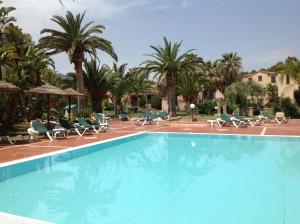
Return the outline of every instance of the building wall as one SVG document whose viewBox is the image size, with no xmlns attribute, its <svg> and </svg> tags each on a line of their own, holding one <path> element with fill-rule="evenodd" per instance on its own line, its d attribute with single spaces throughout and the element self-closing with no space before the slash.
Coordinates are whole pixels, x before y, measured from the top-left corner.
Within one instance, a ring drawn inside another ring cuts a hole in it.
<svg viewBox="0 0 300 224">
<path fill-rule="evenodd" d="M 281 82 L 280 78 L 280 74 L 276 73 L 264 72 L 256 72 L 258 73 L 251 74 L 243 77 L 243 81 L 249 81 L 251 80 L 263 86 L 263 87 L 267 87 L 268 84 L 273 84 L 277 86 L 278 88 L 278 96 L 283 97 L 288 97 L 294 100 L 294 91 L 298 89 L 298 85 L 295 80 L 291 79 L 289 81 L 285 78 Z"/>
</svg>

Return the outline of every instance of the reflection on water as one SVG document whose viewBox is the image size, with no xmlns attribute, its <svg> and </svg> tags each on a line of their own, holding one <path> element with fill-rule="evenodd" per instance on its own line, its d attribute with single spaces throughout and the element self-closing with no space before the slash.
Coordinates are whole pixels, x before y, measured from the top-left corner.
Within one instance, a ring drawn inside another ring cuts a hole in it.
<svg viewBox="0 0 300 224">
<path fill-rule="evenodd" d="M 228 199 L 240 203 L 240 197 L 236 197 L 241 190 L 248 191 L 249 196 L 247 204 L 248 208 L 257 206 L 257 202 L 252 204 L 251 200 L 255 195 L 251 196 L 250 192 L 267 197 L 269 191 L 278 193 L 276 188 L 285 172 L 294 175 L 300 175 L 300 154 L 296 149 L 299 145 L 299 141 L 286 144 L 281 141 L 275 143 L 264 138 L 229 136 L 167 135 L 148 134 L 143 137 L 118 145 L 114 145 L 106 149 L 71 160 L 53 165 L 0 183 L 0 210 L 13 213 L 60 223 L 142 223 L 168 223 L 172 218 L 172 223 L 183 223 L 181 212 L 190 204 L 194 205 L 188 212 L 196 211 L 189 215 L 191 224 L 201 220 L 205 223 L 213 222 L 218 223 L 231 223 L 208 214 L 224 204 L 229 203 Z M 267 214 L 277 213 L 281 217 L 274 216 L 274 220 L 283 218 L 277 207 L 263 212 Z M 248 214 L 243 213 L 238 206 L 233 213 L 245 218 Z M 274 192 L 265 188 L 258 188 L 261 184 L 269 188 L 274 188 Z M 262 183 L 267 177 L 272 184 L 267 186 L 268 182 Z M 264 219 L 256 219 L 257 223 L 263 223 Z M 200 202 L 206 203 L 203 208 Z M 199 209 L 206 213 L 202 215 Z M 290 211 L 288 215 L 295 215 Z M 250 219 L 246 224 L 254 221 Z M 245 203 L 246 195 L 242 201 Z"/>
</svg>

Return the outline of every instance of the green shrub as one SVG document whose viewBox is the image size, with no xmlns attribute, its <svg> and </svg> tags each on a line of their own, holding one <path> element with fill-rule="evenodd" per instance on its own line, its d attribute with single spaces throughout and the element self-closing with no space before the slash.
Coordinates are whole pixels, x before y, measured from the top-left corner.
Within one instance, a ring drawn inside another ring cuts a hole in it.
<svg viewBox="0 0 300 224">
<path fill-rule="evenodd" d="M 300 107 L 300 86 L 297 91 L 296 89 L 294 92 L 294 97 L 296 102 Z"/>
<path fill-rule="evenodd" d="M 212 100 L 206 100 L 208 101 L 204 101 L 197 105 L 199 114 L 204 114 L 213 115 L 215 111 L 215 107 L 217 106 L 216 102 Z"/>
<path fill-rule="evenodd" d="M 300 118 L 300 111 L 298 107 L 294 104 L 292 103 L 290 98 L 289 97 L 287 98 L 282 98 L 280 102 L 281 106 L 281 110 L 285 113 L 285 116 L 293 118 Z"/>
<path fill-rule="evenodd" d="M 84 108 L 86 109 L 77 110 L 79 111 L 74 112 L 74 117 L 76 118 L 81 117 L 88 121 L 90 123 L 92 123 L 93 119 L 92 120 L 93 115 L 93 111 L 89 108 Z"/>
<path fill-rule="evenodd" d="M 163 109 L 162 108 L 161 105 L 162 107 L 162 99 L 159 95 L 156 95 L 152 96 L 149 103 L 150 103 L 152 108 L 159 110 Z"/>
</svg>

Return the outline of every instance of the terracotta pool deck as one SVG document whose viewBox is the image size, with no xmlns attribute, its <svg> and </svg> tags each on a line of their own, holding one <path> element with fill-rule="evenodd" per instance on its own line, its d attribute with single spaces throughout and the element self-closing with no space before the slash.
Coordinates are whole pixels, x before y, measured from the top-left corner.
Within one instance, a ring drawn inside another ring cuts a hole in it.
<svg viewBox="0 0 300 224">
<path fill-rule="evenodd" d="M 48 139 L 44 139 L 37 141 L 32 141 L 29 143 L 10 145 L 0 143 L 0 164 L 11 161 L 48 153 L 86 144 L 100 141 L 145 131 L 152 132 L 173 132 L 196 133 L 232 134 L 261 135 L 275 135 L 300 136 L 300 120 L 290 120 L 287 124 L 267 123 L 261 126 L 236 128 L 234 127 L 210 127 L 209 124 L 197 122 L 193 123 L 174 123 L 162 122 L 160 126 L 154 125 L 137 126 L 132 122 L 113 122 L 110 131 L 103 133 L 95 134 L 97 133 L 87 134 L 83 136 L 71 135 L 64 139 L 56 139 L 50 142 Z"/>
</svg>

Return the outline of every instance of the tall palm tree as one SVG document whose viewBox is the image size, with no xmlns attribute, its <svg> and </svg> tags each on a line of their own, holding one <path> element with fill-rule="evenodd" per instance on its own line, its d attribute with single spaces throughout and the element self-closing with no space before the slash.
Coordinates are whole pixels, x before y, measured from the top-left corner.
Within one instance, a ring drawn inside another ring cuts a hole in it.
<svg viewBox="0 0 300 224">
<path fill-rule="evenodd" d="M 16 21 L 16 18 L 12 16 L 9 15 L 11 12 L 15 10 L 15 8 L 13 7 L 0 7 L 0 44 L 1 48 L 3 47 L 4 39 L 4 29 L 7 24 L 8 26 L 8 24 Z M 2 69 L 3 62 L 2 64 L 0 60 L 0 82 L 3 78 Z M 6 52 L 3 50 L 7 48 L 3 48 L 2 51 L 4 51 L 4 54 L 1 54 L 1 58 L 8 55 L 6 54 L 10 52 Z M 4 1 L 0 0 L 0 5 L 4 3 L 2 2 Z"/>
<path fill-rule="evenodd" d="M 221 79 L 222 84 L 220 86 L 220 90 L 223 94 L 224 92 L 226 87 L 238 80 L 241 68 L 242 68 L 242 58 L 237 55 L 237 53 L 226 53 L 222 55 L 222 59 L 220 60 L 221 66 L 222 78 Z"/>
<path fill-rule="evenodd" d="M 105 64 L 101 65 L 100 67 L 100 62 L 98 63 L 96 59 L 92 59 L 90 62 L 86 62 L 84 65 L 83 75 L 84 77 L 85 86 L 90 94 L 91 98 L 92 107 L 95 112 L 102 112 L 102 101 L 106 95 L 107 94 L 108 86 L 107 76 L 108 77 L 110 70 L 110 68 Z"/>
<path fill-rule="evenodd" d="M 194 50 L 189 50 L 181 54 L 180 55 L 180 50 L 182 42 L 178 43 L 173 43 L 169 41 L 164 36 L 164 46 L 150 46 L 154 52 L 148 55 L 151 59 L 144 61 L 141 65 L 140 71 L 148 75 L 153 74 L 156 79 L 157 77 L 160 82 L 164 82 L 167 90 L 168 104 L 168 111 L 170 114 L 172 116 L 176 114 L 176 85 L 178 77 L 185 71 L 199 66 L 202 62 L 201 58 L 192 56 L 186 57 Z"/>
<path fill-rule="evenodd" d="M 96 55 L 96 50 L 98 49 L 103 51 L 110 55 L 113 59 L 117 60 L 117 56 L 114 51 L 111 42 L 103 38 L 98 36 L 97 34 L 102 34 L 105 27 L 101 25 L 92 25 L 94 22 L 90 22 L 83 24 L 85 13 L 81 14 L 73 15 L 71 11 L 67 11 L 65 17 L 55 15 L 51 20 L 55 23 L 61 28 L 60 30 L 48 29 L 43 29 L 40 34 L 48 34 L 41 38 L 40 41 L 39 46 L 47 49 L 49 54 L 55 54 L 65 52 L 69 55 L 70 62 L 74 64 L 76 73 L 76 78 L 77 90 L 80 92 L 84 92 L 84 81 L 82 73 L 82 66 L 85 59 L 85 54 Z M 78 101 L 79 105 L 85 104 L 84 100 L 85 99 L 81 98 L 82 99 Z"/>
<path fill-rule="evenodd" d="M 111 93 L 113 97 L 113 101 L 115 112 L 115 114 L 119 114 L 121 110 L 121 101 L 123 96 L 129 91 L 131 84 L 130 74 L 126 72 L 126 70 L 127 64 L 123 64 L 119 66 L 115 63 L 114 63 L 110 73 L 108 77 L 109 86 L 109 90 Z"/>
</svg>

